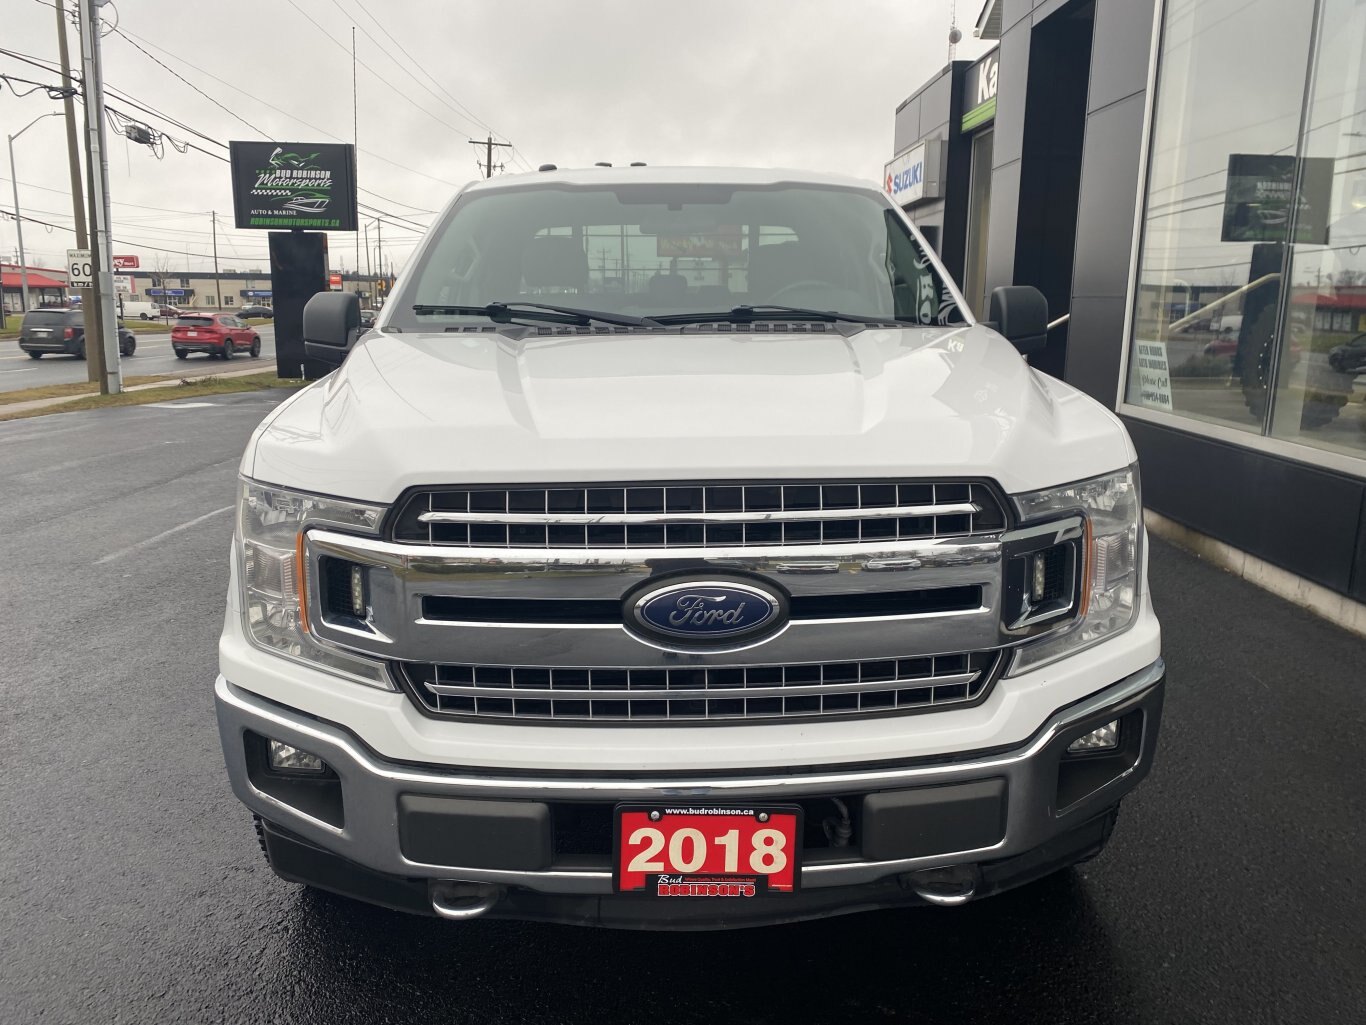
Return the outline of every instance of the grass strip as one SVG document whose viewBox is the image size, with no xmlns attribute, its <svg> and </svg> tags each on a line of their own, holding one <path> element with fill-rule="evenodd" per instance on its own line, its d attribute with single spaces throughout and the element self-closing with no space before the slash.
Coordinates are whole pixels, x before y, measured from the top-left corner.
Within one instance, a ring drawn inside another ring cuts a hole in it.
<svg viewBox="0 0 1366 1025">
<path fill-rule="evenodd" d="M 170 383 L 166 386 L 136 391 L 126 391 L 116 395 L 85 394 L 73 397 L 71 401 L 37 408 L 20 410 L 0 410 L 0 421 L 4 421 L 73 411 L 137 405 L 275 388 L 296 388 L 308 383 L 302 380 L 277 378 L 272 371 L 259 374 L 232 378 L 211 377 L 199 380 Z"/>
<path fill-rule="evenodd" d="M 82 381 L 40 386 L 8 392 L 0 392 L 0 406 L 40 399 L 71 396 L 75 397 L 98 394 L 100 389 L 97 383 Z M 122 380 L 125 388 L 143 384 L 162 382 L 169 384 L 176 383 L 182 379 L 181 375 L 159 375 L 125 376 Z"/>
</svg>

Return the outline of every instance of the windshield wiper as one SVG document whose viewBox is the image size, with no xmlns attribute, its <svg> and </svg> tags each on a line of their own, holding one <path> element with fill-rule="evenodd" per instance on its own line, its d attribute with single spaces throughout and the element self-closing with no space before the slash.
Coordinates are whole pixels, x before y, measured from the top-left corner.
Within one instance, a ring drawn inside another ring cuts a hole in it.
<svg viewBox="0 0 1366 1025">
<path fill-rule="evenodd" d="M 845 322 L 867 324 L 882 324 L 895 323 L 895 317 L 871 317 L 834 311 L 813 309 L 781 305 L 762 304 L 737 306 L 727 311 L 662 315 L 653 319 L 660 324 L 687 324 L 720 321 L 743 323 L 758 320 L 804 319 L 828 322 Z"/>
<path fill-rule="evenodd" d="M 618 326 L 659 326 L 656 320 L 623 314 L 581 309 L 572 307 L 515 301 L 511 302 L 495 301 L 482 306 L 464 305 L 415 305 L 411 308 L 418 315 L 485 316 L 498 323 L 510 323 L 514 317 L 523 319 L 586 326 L 594 322 Z"/>
</svg>

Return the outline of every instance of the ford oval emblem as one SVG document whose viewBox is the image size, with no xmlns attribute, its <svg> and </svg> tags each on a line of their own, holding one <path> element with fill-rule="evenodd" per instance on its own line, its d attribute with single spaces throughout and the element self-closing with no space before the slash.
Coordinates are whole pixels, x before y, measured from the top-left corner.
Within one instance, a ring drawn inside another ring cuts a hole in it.
<svg viewBox="0 0 1366 1025">
<path fill-rule="evenodd" d="M 646 632 L 665 638 L 697 642 L 732 640 L 757 634 L 778 627 L 786 605 L 779 595 L 753 584 L 729 581 L 694 580 L 673 583 L 647 590 L 636 599 L 630 610 L 636 624 Z"/>
</svg>

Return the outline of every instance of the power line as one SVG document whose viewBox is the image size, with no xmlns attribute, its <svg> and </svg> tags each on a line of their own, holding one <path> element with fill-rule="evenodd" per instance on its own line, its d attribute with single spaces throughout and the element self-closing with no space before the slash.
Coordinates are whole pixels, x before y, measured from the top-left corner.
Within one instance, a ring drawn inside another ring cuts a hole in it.
<svg viewBox="0 0 1366 1025">
<path fill-rule="evenodd" d="M 454 132 L 464 134 L 463 130 L 440 117 L 418 102 L 410 95 L 394 86 L 388 78 L 378 72 L 363 60 L 357 59 L 356 63 L 387 88 L 433 120 Z M 330 33 L 294 0 L 287 1 L 322 34 L 347 54 L 351 53 L 347 46 Z M 432 90 L 414 76 L 408 68 L 396 59 L 364 29 L 362 30 L 370 41 L 422 88 L 430 94 L 435 95 Z M 481 122 L 456 111 L 458 116 L 467 121 L 473 120 L 477 124 Z M 348 13 L 337 4 L 338 8 L 344 15 Z M 435 97 L 441 102 L 446 102 L 439 97 Z"/>
<path fill-rule="evenodd" d="M 140 243 L 121 238 L 113 238 L 112 241 L 142 249 L 161 252 L 165 252 L 187 257 L 199 255 L 190 253 L 183 249 L 169 249 Z M 24 214 L 19 216 L 25 221 L 62 231 L 70 232 L 74 230 L 71 226 L 54 224 Z M 13 210 L 0 207 L 0 214 L 12 218 L 16 216 Z"/>
<path fill-rule="evenodd" d="M 460 112 L 423 82 L 412 72 L 411 68 L 399 61 L 372 35 L 362 26 L 360 30 L 373 45 L 422 89 L 453 112 L 458 117 L 477 128 L 481 127 L 477 121 Z M 331 0 L 332 4 L 348 19 L 355 21 L 354 17 L 336 0 Z M 454 130 L 465 131 L 454 126 L 449 126 Z M 449 123 L 442 121 L 443 125 Z"/>
<path fill-rule="evenodd" d="M 298 124 L 338 142 L 344 141 L 340 137 L 317 126 L 245 90 L 233 83 L 220 78 L 209 71 L 189 62 L 130 30 L 122 30 L 120 34 L 127 38 L 133 38 L 198 72 Z M 367 149 L 357 147 L 359 152 L 404 171 L 447 185 L 455 186 L 456 183 L 430 175 Z M 360 191 L 400 206 L 406 206 L 424 213 L 433 213 L 361 187 Z"/>
<path fill-rule="evenodd" d="M 177 79 L 188 86 L 200 95 L 266 139 L 270 139 L 271 135 L 245 119 L 239 114 L 223 104 L 186 79 L 181 75 L 132 39 L 128 35 L 115 25 L 112 30 L 140 52 Z"/>
<path fill-rule="evenodd" d="M 412 55 L 365 6 L 363 0 L 354 0 L 362 11 L 400 51 L 415 66 L 443 93 L 449 98 L 452 104 L 479 127 L 486 131 L 495 135 L 502 135 L 490 125 L 479 118 L 452 94 L 433 76 L 425 68 L 422 62 L 416 60 Z"/>
</svg>

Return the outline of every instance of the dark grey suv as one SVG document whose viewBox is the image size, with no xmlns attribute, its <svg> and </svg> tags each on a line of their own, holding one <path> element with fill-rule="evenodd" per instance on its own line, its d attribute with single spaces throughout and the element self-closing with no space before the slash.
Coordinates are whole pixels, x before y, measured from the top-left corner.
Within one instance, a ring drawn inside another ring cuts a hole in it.
<svg viewBox="0 0 1366 1025">
<path fill-rule="evenodd" d="M 47 354 L 63 354 L 85 359 L 85 329 L 82 311 L 55 308 L 33 310 L 25 314 L 20 330 L 19 347 L 33 359 L 38 359 Z M 132 356 L 136 348 L 136 336 L 120 320 L 118 324 L 119 350 L 121 356 Z"/>
</svg>

